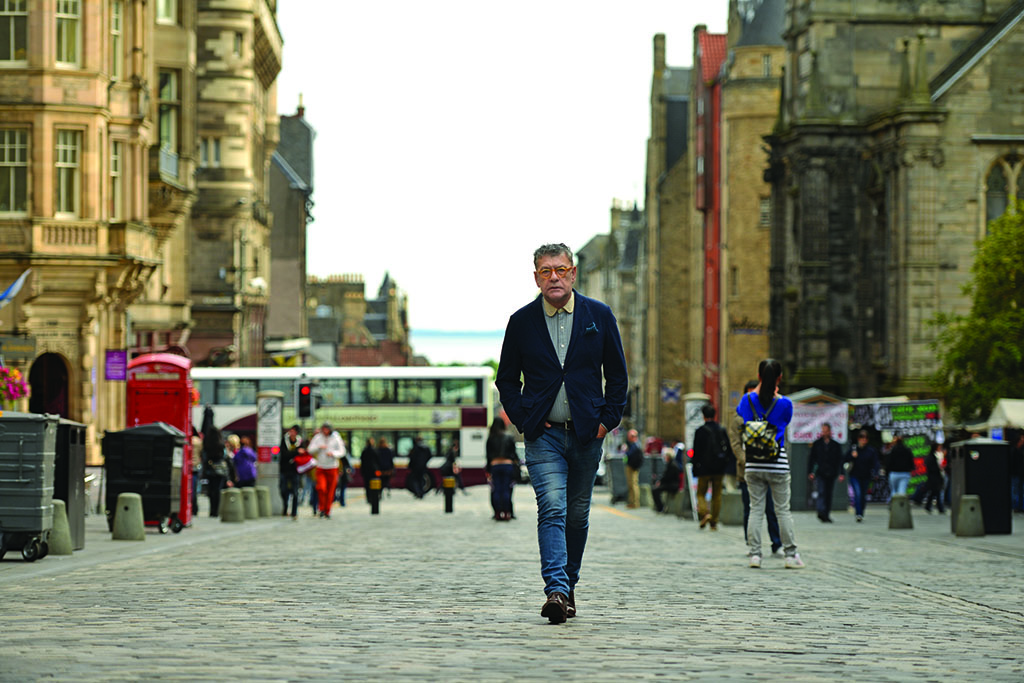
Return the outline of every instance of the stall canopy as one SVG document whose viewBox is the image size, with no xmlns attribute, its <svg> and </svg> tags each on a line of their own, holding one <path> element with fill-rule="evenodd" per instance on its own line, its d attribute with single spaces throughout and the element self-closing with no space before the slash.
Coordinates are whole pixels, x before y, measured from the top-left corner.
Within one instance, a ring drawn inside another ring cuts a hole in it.
<svg viewBox="0 0 1024 683">
<path fill-rule="evenodd" d="M 1015 399 L 1003 398 L 998 400 L 985 424 L 989 429 L 1002 428 L 1024 429 L 1024 399 Z"/>
</svg>

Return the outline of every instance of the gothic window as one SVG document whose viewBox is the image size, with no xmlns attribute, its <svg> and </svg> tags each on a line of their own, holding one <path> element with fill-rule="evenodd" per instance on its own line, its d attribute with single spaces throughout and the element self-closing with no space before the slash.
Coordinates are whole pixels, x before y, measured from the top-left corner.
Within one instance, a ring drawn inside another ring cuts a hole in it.
<svg viewBox="0 0 1024 683">
<path fill-rule="evenodd" d="M 999 159 L 994 163 L 986 179 L 986 223 L 997 219 L 1008 211 L 1015 212 L 1017 200 L 1024 199 L 1024 159 L 1015 154 L 1010 154 Z"/>
<path fill-rule="evenodd" d="M 0 0 L 0 62 L 24 62 L 27 58 L 27 0 Z"/>
</svg>

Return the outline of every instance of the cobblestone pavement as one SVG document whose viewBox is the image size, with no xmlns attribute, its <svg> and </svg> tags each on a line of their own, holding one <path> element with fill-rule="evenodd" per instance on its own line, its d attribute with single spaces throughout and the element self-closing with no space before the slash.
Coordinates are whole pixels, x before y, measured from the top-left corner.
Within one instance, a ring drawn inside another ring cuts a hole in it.
<svg viewBox="0 0 1024 683">
<path fill-rule="evenodd" d="M 542 595 L 531 488 L 516 488 L 517 521 L 492 522 L 485 488 L 456 497 L 454 514 L 444 514 L 442 495 L 418 500 L 401 491 L 383 501 L 379 517 L 358 497 L 330 520 L 275 518 L 227 524 L 204 517 L 178 535 L 148 532 L 144 542 L 112 541 L 101 516 L 89 516 L 86 549 L 27 564 L 13 551 L 0 564 L 0 681 L 112 681 L 150 679 L 194 681 L 253 680 L 511 680 L 615 680 L 641 678 L 724 680 L 1024 680 L 1024 535 L 959 539 L 949 532 L 949 518 L 914 510 L 914 530 L 888 530 L 886 509 L 870 507 L 863 525 L 840 513 L 834 525 L 821 525 L 812 513 L 795 513 L 797 538 L 807 569 L 785 571 L 782 558 L 768 557 L 760 571 L 747 568 L 741 528 L 702 531 L 690 521 L 607 505 L 608 493 L 598 490 L 591 519 L 591 536 L 577 597 L 580 617 L 555 627 L 539 616 Z"/>
</svg>

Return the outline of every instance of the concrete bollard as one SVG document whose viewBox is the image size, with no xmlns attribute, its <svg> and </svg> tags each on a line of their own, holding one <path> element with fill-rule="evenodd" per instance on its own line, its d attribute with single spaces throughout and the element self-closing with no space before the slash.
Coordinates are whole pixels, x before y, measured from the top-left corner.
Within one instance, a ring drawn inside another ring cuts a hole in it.
<svg viewBox="0 0 1024 683">
<path fill-rule="evenodd" d="M 681 516 L 681 512 L 685 498 L 683 494 L 679 492 L 665 493 L 665 514 Z"/>
<path fill-rule="evenodd" d="M 956 536 L 961 537 L 985 536 L 984 524 L 980 496 L 976 495 L 960 495 L 957 517 Z"/>
<path fill-rule="evenodd" d="M 639 506 L 641 507 L 654 509 L 652 486 L 649 484 L 641 484 L 639 487 Z"/>
<path fill-rule="evenodd" d="M 246 520 L 258 519 L 259 513 L 256 492 L 253 487 L 240 487 L 242 493 L 243 507 Z"/>
<path fill-rule="evenodd" d="M 913 529 L 913 523 L 910 510 L 909 499 L 907 495 L 903 494 L 892 495 L 890 503 L 890 515 L 888 529 Z"/>
<path fill-rule="evenodd" d="M 220 491 L 220 503 L 219 514 L 222 522 L 244 522 L 246 518 L 244 508 L 243 495 L 241 490 L 236 488 L 226 488 Z"/>
<path fill-rule="evenodd" d="M 263 486 L 256 486 L 255 490 L 257 501 L 258 516 L 262 518 L 269 517 L 272 515 L 272 506 L 271 495 L 269 487 Z"/>
<path fill-rule="evenodd" d="M 56 555 L 72 555 L 73 549 L 69 523 L 67 518 L 65 501 L 58 499 L 53 499 L 53 526 L 48 538 L 48 542 L 49 554 Z"/>
<path fill-rule="evenodd" d="M 122 540 L 145 541 L 145 531 L 142 500 L 141 494 L 129 492 L 123 492 L 118 495 L 114 517 L 112 533 L 112 540 Z"/>
<path fill-rule="evenodd" d="M 739 491 L 723 491 L 721 495 L 721 505 L 719 517 L 719 521 L 724 525 L 733 526 L 743 526 L 743 509 L 742 496 Z"/>
</svg>

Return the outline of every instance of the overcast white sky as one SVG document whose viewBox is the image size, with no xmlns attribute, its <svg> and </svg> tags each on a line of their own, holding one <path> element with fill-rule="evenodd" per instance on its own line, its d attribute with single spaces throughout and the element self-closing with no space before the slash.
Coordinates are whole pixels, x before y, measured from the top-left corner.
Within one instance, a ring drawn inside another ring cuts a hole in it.
<svg viewBox="0 0 1024 683">
<path fill-rule="evenodd" d="M 669 66 L 691 65 L 693 26 L 703 23 L 717 33 L 725 30 L 728 0 L 635 0 L 631 2 L 442 0 L 426 1 L 285 0 L 278 3 L 278 21 L 284 40 L 283 69 L 278 79 L 278 111 L 293 115 L 302 92 L 308 121 L 316 130 L 313 223 L 309 226 L 308 268 L 311 275 L 362 273 L 370 296 L 374 295 L 386 270 L 407 294 L 412 330 L 486 331 L 504 329 L 509 315 L 537 294 L 532 278 L 532 251 L 543 242 L 564 242 L 575 250 L 609 227 L 609 211 L 614 198 L 642 203 L 654 34 L 665 33 Z"/>
</svg>

